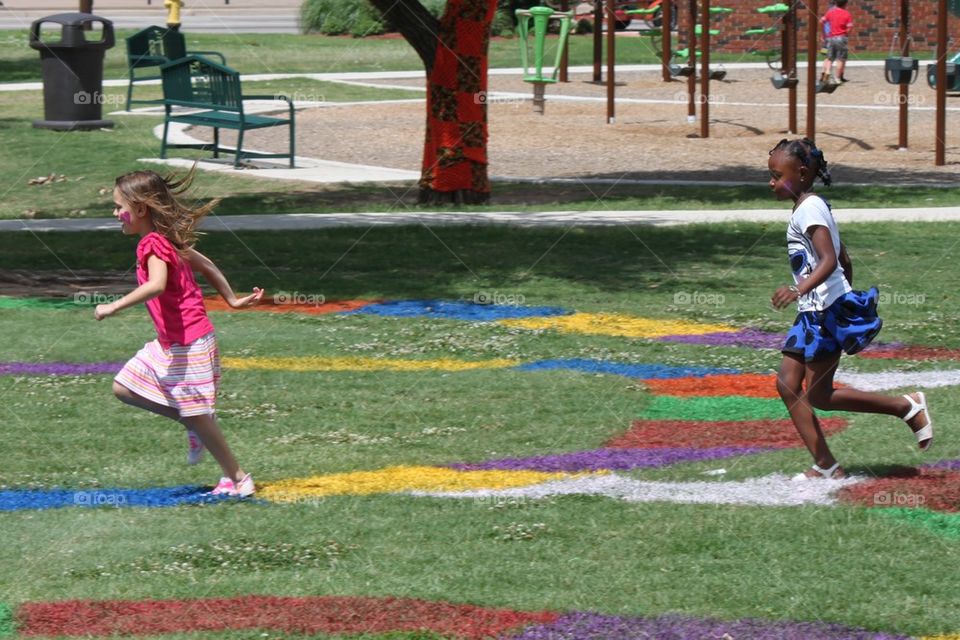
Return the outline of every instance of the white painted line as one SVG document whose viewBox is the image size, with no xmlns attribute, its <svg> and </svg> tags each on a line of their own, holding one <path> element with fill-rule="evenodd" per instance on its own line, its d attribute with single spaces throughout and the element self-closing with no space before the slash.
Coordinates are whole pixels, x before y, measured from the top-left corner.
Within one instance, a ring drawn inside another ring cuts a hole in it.
<svg viewBox="0 0 960 640">
<path fill-rule="evenodd" d="M 554 481 L 526 487 L 499 490 L 479 490 L 459 492 L 408 492 L 415 496 L 469 499 L 501 499 L 518 498 L 535 499 L 563 495 L 594 495 L 641 503 L 662 502 L 680 504 L 771 506 L 832 505 L 838 503 L 835 494 L 839 489 L 862 482 L 867 478 L 854 476 L 836 480 L 817 480 L 805 482 L 794 482 L 787 476 L 779 474 L 739 481 L 649 482 L 613 474 Z"/>
<path fill-rule="evenodd" d="M 844 384 L 863 391 L 885 391 L 893 389 L 922 389 L 936 388 L 960 385 L 960 370 L 903 371 L 889 371 L 873 373 L 838 372 L 836 380 Z"/>
</svg>

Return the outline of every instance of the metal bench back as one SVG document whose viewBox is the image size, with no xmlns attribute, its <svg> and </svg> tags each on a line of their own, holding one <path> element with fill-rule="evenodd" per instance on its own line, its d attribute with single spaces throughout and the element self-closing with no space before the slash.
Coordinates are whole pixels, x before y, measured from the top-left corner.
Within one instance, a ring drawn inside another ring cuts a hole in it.
<svg viewBox="0 0 960 640">
<path fill-rule="evenodd" d="M 240 77 L 237 71 L 211 61 L 201 56 L 191 55 L 173 61 L 162 66 L 161 71 L 164 97 L 167 102 L 199 108 L 243 113 Z"/>
<path fill-rule="evenodd" d="M 126 39 L 128 61 L 131 66 L 141 67 L 148 66 L 158 66 L 166 62 L 187 56 L 185 38 L 181 31 L 155 26 L 150 26 L 134 34 Z"/>
</svg>

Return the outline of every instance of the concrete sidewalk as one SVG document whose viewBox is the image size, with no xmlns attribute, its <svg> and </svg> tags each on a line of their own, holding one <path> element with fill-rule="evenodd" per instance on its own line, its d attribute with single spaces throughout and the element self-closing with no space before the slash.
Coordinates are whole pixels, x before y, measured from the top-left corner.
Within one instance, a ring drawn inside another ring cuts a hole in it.
<svg viewBox="0 0 960 640">
<path fill-rule="evenodd" d="M 789 207 L 779 209 L 729 210 L 623 211 L 483 212 L 428 212 L 407 211 L 391 213 L 267 214 L 212 216 L 204 220 L 200 228 L 205 231 L 300 230 L 357 227 L 414 225 L 432 226 L 497 224 L 524 227 L 604 227 L 626 225 L 670 226 L 722 222 L 765 222 L 785 225 L 789 217 Z M 835 216 L 839 224 L 874 222 L 929 222 L 960 221 L 960 207 L 937 208 L 869 209 L 836 209 Z M 89 219 L 0 220 L 0 232 L 26 231 L 31 233 L 48 232 L 108 231 L 119 233 L 119 224 L 114 218 L 93 218 Z"/>
</svg>

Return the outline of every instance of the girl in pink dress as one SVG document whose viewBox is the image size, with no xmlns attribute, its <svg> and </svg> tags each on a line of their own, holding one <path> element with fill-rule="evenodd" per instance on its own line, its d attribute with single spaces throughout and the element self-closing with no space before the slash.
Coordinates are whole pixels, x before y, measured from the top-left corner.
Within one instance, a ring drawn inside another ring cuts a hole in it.
<svg viewBox="0 0 960 640">
<path fill-rule="evenodd" d="M 141 236 L 137 248 L 137 288 L 117 301 L 96 306 L 95 319 L 103 320 L 128 307 L 145 303 L 158 337 L 147 344 L 118 372 L 113 384 L 113 392 L 121 401 L 179 422 L 187 429 L 189 447 L 188 462 L 195 464 L 208 449 L 222 469 L 222 477 L 212 494 L 245 497 L 254 494 L 255 488 L 252 477 L 240 468 L 217 423 L 214 408 L 220 374 L 219 356 L 213 327 L 206 313 L 202 294 L 193 273 L 199 271 L 232 308 L 256 305 L 264 291 L 255 287 L 252 294 L 238 298 L 221 272 L 212 261 L 194 249 L 197 223 L 218 204 L 218 199 L 194 210 L 187 207 L 178 200 L 192 182 L 195 169 L 182 178 L 162 177 L 151 171 L 136 171 L 117 178 L 113 195 L 115 205 L 114 214 L 120 222 L 124 234 Z"/>
</svg>

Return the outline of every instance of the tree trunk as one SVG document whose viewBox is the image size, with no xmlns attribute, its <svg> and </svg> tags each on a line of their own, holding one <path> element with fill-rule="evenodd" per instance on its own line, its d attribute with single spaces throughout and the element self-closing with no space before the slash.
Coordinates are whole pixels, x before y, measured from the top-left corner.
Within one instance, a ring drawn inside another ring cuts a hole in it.
<svg viewBox="0 0 960 640">
<path fill-rule="evenodd" d="M 427 80 L 427 126 L 420 186 L 420 202 L 476 203 L 489 200 L 490 187 L 487 171 L 487 102 L 486 98 L 490 26 L 496 10 L 496 0 L 448 0 L 438 35 L 440 46 Z"/>
<path fill-rule="evenodd" d="M 426 130 L 420 186 L 420 203 L 477 203 L 489 200 L 490 190 L 487 169 L 487 106 L 486 97 L 490 27 L 496 10 L 497 0 L 448 0 L 441 20 L 426 20 L 418 10 L 426 11 L 417 0 L 370 0 L 398 29 L 419 54 L 427 71 L 427 99 Z"/>
</svg>

